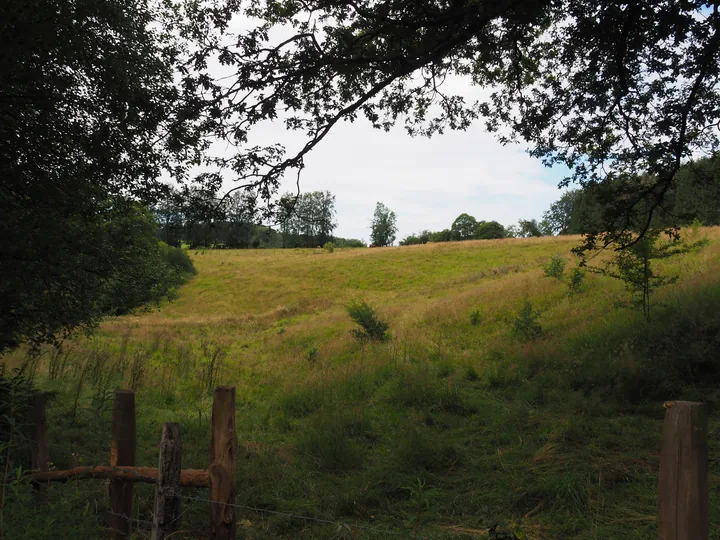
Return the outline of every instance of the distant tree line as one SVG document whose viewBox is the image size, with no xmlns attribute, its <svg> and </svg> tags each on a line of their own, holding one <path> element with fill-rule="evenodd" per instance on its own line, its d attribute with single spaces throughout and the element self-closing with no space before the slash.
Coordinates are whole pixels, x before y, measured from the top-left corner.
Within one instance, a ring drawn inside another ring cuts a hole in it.
<svg viewBox="0 0 720 540">
<path fill-rule="evenodd" d="M 196 188 L 183 193 L 172 188 L 168 197 L 153 206 L 152 210 L 159 225 L 158 237 L 170 246 L 186 245 L 193 249 L 202 248 L 228 248 L 237 249 L 260 248 L 289 248 L 322 246 L 331 241 L 338 247 L 366 247 L 362 240 L 333 237 L 333 232 L 336 227 L 335 195 L 328 191 L 315 191 L 298 195 L 287 193 L 282 196 L 277 203 L 272 225 L 262 224 L 257 194 L 252 191 L 238 191 L 221 200 L 211 191 Z"/>
<path fill-rule="evenodd" d="M 401 241 L 400 245 L 425 244 L 429 242 L 443 242 L 484 239 L 517 238 L 580 234 L 602 231 L 605 209 L 617 192 L 617 186 L 597 184 L 567 191 L 543 213 L 541 221 L 520 219 L 517 224 L 505 227 L 497 221 L 482 221 L 466 213 L 460 214 L 449 228 L 434 232 L 427 230 L 409 235 Z M 687 225 L 696 220 L 705 225 L 720 225 L 720 157 L 707 157 L 685 164 L 678 172 L 675 185 L 665 196 L 663 204 L 654 211 L 652 228 L 661 228 Z M 651 184 L 652 178 L 640 177 L 637 182 Z"/>
<path fill-rule="evenodd" d="M 663 204 L 654 210 L 651 225 L 652 229 L 687 225 L 696 220 L 706 225 L 720 225 L 720 158 L 714 156 L 700 159 L 690 162 L 681 167 L 676 176 L 675 185 L 665 194 Z M 612 203 L 611 192 L 616 192 L 617 186 L 602 184 L 594 184 L 581 189 L 566 191 L 544 214 L 539 227 L 542 234 L 579 234 L 602 231 L 605 208 Z M 651 177 L 639 177 L 637 183 L 650 185 L 653 181 Z"/>
<path fill-rule="evenodd" d="M 174 190 L 151 209 L 157 221 L 159 239 L 171 246 L 230 248 L 305 248 L 323 246 L 330 241 L 337 247 L 365 247 L 362 240 L 337 238 L 332 235 L 337 226 L 336 197 L 329 191 L 316 191 L 300 194 L 285 193 L 277 202 L 272 225 L 261 224 L 257 194 L 251 191 L 238 191 L 220 201 L 214 192 L 195 188 L 184 193 Z M 479 220 L 468 213 L 461 213 L 448 228 L 437 231 L 425 230 L 408 235 L 399 244 L 408 245 L 468 240 L 536 237 L 554 235 L 581 234 L 600 230 L 609 196 L 617 192 L 614 188 L 598 184 L 567 191 L 543 214 L 542 219 L 520 219 L 517 224 L 505 226 L 497 221 Z M 720 225 L 720 159 L 711 156 L 688 163 L 679 170 L 676 186 L 666 194 L 663 205 L 656 210 L 653 219 L 653 228 L 688 224 L 697 219 L 707 225 Z M 370 237 L 373 245 L 379 247 L 394 244 L 397 231 L 397 214 L 378 201 L 370 226 Z M 652 183 L 652 179 L 640 177 L 637 181 Z"/>
<path fill-rule="evenodd" d="M 424 230 L 419 233 L 413 233 L 401 241 L 399 245 L 406 245 L 425 244 L 429 242 L 444 242 L 485 239 L 497 239 L 519 237 L 544 236 L 543 228 L 534 220 L 520 220 L 517 225 L 504 226 L 496 221 L 490 221 L 478 220 L 474 217 L 466 213 L 462 213 L 455 219 L 450 228 L 437 231 Z"/>
</svg>

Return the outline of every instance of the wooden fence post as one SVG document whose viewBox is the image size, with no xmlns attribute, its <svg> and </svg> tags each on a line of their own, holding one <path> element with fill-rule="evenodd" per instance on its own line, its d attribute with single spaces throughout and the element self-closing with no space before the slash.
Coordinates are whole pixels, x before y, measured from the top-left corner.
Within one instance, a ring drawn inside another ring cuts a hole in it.
<svg viewBox="0 0 720 540">
<path fill-rule="evenodd" d="M 666 409 L 660 465 L 658 508 L 658 540 L 707 540 L 709 535 L 708 494 L 707 408 L 703 403 L 677 401 L 664 404 Z"/>
<path fill-rule="evenodd" d="M 235 462 L 237 451 L 237 439 L 235 429 L 235 387 L 216 387 L 214 394 L 214 399 L 212 413 L 212 431 L 210 464 L 209 468 L 211 509 L 211 530 L 210 539 L 215 540 L 236 540 L 236 513 L 234 505 L 236 492 L 235 481 Z"/>
<path fill-rule="evenodd" d="M 136 431 L 135 394 L 133 390 L 123 390 L 119 389 L 115 391 L 112 419 L 112 432 L 110 466 L 134 466 L 136 455 Z M 132 512 L 133 483 L 115 479 L 111 479 L 110 484 L 111 512 L 110 519 L 111 537 L 116 540 L 129 538 L 131 527 L 130 519 Z"/>
<path fill-rule="evenodd" d="M 37 471 L 44 472 L 48 471 L 49 463 L 49 447 L 46 416 L 46 396 L 42 392 L 32 395 L 30 404 L 32 413 L 32 427 L 31 464 L 31 468 Z M 36 501 L 41 500 L 46 487 L 34 482 L 33 487 L 33 491 Z"/>
<path fill-rule="evenodd" d="M 155 502 L 152 536 L 152 540 L 164 540 L 177 530 L 181 504 L 180 491 L 181 455 L 181 437 L 178 423 L 164 423 L 162 428 Z"/>
</svg>

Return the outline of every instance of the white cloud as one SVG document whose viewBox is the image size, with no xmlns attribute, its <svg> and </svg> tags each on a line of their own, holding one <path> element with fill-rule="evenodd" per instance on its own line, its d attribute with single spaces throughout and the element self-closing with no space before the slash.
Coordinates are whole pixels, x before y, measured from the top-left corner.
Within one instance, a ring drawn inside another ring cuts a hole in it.
<svg viewBox="0 0 720 540">
<path fill-rule="evenodd" d="M 496 220 L 506 225 L 514 223 L 521 218 L 539 218 L 544 210 L 561 195 L 556 185 L 564 174 L 544 168 L 540 161 L 529 156 L 519 146 L 503 146 L 477 124 L 466 132 L 450 132 L 430 139 L 409 137 L 400 128 L 385 134 L 361 122 L 339 126 L 306 158 L 301 183 L 301 191 L 328 190 L 336 194 L 339 226 L 335 235 L 346 237 L 369 238 L 368 226 L 377 201 L 381 201 L 397 213 L 400 231 L 397 238 L 425 229 L 446 229 L 460 213 L 467 212 L 479 219 Z M 285 190 L 294 191 L 294 179 L 288 179 L 283 186 Z M 291 134 L 289 139 L 297 141 L 298 134 Z"/>
</svg>

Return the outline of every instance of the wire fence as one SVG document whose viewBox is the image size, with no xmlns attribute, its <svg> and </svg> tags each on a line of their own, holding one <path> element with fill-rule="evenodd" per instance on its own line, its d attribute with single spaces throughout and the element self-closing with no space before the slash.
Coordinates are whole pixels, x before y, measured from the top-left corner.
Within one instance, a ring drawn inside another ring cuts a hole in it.
<svg viewBox="0 0 720 540">
<path fill-rule="evenodd" d="M 339 531 L 344 530 L 350 532 L 354 530 L 361 530 L 377 534 L 381 534 L 398 537 L 413 538 L 420 540 L 433 540 L 427 535 L 415 536 L 415 532 L 394 530 L 388 528 L 334 520 L 302 515 L 298 514 L 234 503 L 234 504 L 219 502 L 203 497 L 180 495 L 181 500 L 211 504 L 220 504 L 261 514 L 281 516 L 307 522 L 335 526 Z M 142 519 L 115 512 L 111 510 L 106 510 L 105 514 L 120 517 L 133 523 L 139 528 L 148 529 L 153 526 L 153 521 L 149 519 Z M 186 507 L 172 522 L 178 522 L 190 509 Z M 103 527 L 107 532 L 116 531 L 111 527 Z"/>
<path fill-rule="evenodd" d="M 272 510 L 239 504 L 219 503 L 208 498 L 181 496 L 182 499 L 191 501 L 220 504 L 264 514 L 275 515 L 311 522 L 334 525 L 349 530 L 356 529 L 396 536 L 401 536 L 409 534 L 407 533 L 385 528 L 331 520 Z"/>
</svg>

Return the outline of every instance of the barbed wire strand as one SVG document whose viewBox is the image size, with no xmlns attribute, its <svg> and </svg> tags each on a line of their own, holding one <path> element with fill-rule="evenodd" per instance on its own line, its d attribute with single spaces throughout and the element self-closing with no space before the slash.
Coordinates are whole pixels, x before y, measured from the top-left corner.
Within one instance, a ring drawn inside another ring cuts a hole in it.
<svg viewBox="0 0 720 540">
<path fill-rule="evenodd" d="M 214 503 L 252 511 L 259 513 L 277 515 L 314 522 L 364 530 L 383 533 L 398 536 L 403 536 L 409 534 L 408 533 L 377 527 L 355 524 L 312 517 L 272 510 L 254 507 L 246 505 L 228 503 L 216 501 L 207 498 L 182 496 L 181 499 L 210 503 Z M 426 540 L 432 540 L 428 537 L 422 537 Z"/>
<path fill-rule="evenodd" d="M 260 513 L 276 515 L 313 522 L 334 525 L 339 527 L 352 528 L 391 535 L 398 536 L 408 535 L 411 533 L 370 526 L 330 520 L 260 508 L 251 506 L 227 503 L 199 497 L 191 497 L 180 495 L 181 499 L 199 502 L 212 503 L 221 504 Z M 129 520 L 139 523 L 147 523 L 153 525 L 152 521 L 133 518 L 123 514 L 119 514 L 108 510 L 107 513 Z M 117 469 L 134 475 L 142 480 L 154 483 L 156 479 L 145 476 L 136 471 L 125 469 Z M 429 537 L 423 536 L 421 540 L 433 540 Z M 187 510 L 180 514 L 176 519 L 177 521 Z"/>
<path fill-rule="evenodd" d="M 150 520 L 146 520 L 137 518 L 130 517 L 124 514 L 120 513 L 113 512 L 112 510 L 106 510 L 105 512 L 108 514 L 123 518 L 123 519 L 134 522 L 139 523 L 144 523 L 152 525 L 154 523 Z"/>
</svg>

